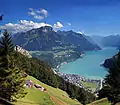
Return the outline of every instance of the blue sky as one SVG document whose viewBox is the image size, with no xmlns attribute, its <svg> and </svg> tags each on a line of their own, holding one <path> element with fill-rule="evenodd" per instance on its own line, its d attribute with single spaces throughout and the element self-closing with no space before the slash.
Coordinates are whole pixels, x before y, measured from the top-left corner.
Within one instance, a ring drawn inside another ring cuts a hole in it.
<svg viewBox="0 0 120 105">
<path fill-rule="evenodd" d="M 120 0 L 0 0 L 0 14 L 4 14 L 4 17 L 2 22 L 0 22 L 0 26 L 4 26 L 5 27 L 4 25 L 10 23 L 8 28 L 13 30 L 15 29 L 11 29 L 17 26 L 22 27 L 24 23 L 27 27 L 26 23 L 27 21 L 27 25 L 29 21 L 35 22 L 30 24 L 32 24 L 38 25 L 37 26 L 37 27 L 42 24 L 36 24 L 39 23 L 43 23 L 48 24 L 55 27 L 58 31 L 58 29 L 65 30 L 69 30 L 80 31 L 85 32 L 86 35 L 105 35 L 103 36 L 114 34 L 120 34 Z M 31 11 L 36 13 L 36 15 L 30 15 Z M 19 20 L 24 20 L 21 26 L 18 25 L 21 24 Z M 40 15 L 42 18 L 44 19 L 40 19 Z M 41 13 L 37 13 L 36 11 L 40 12 Z M 32 8 L 32 11 L 31 10 L 30 8 Z M 45 11 L 43 12 L 40 11 Z M 17 25 L 14 24 L 19 24 Z M 59 26 L 60 24 L 60 28 Z"/>
</svg>

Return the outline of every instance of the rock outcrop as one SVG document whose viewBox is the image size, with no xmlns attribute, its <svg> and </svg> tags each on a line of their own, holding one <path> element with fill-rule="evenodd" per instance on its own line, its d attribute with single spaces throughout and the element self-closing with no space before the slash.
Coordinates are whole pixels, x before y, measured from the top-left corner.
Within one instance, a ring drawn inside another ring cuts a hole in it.
<svg viewBox="0 0 120 105">
<path fill-rule="evenodd" d="M 28 58 L 32 58 L 32 57 L 28 51 L 17 45 L 16 45 L 14 49 L 15 51 L 19 52 L 24 55 L 28 57 Z"/>
</svg>

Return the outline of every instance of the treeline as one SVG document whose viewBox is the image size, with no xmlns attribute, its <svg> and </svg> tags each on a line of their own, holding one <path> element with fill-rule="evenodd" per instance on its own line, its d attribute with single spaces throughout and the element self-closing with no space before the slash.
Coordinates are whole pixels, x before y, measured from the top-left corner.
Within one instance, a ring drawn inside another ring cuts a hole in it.
<svg viewBox="0 0 120 105">
<path fill-rule="evenodd" d="M 81 102 L 81 103 L 85 105 L 87 103 L 89 103 L 95 100 L 95 96 L 92 94 L 77 86 L 65 81 L 64 79 L 55 74 L 54 73 L 49 65 L 44 63 L 44 62 L 36 58 L 28 58 L 25 56 L 21 54 L 16 52 L 14 55 L 14 57 L 16 60 L 16 66 L 17 66 L 22 69 L 25 70 L 26 73 L 34 77 L 44 83 L 53 87 L 62 89 L 63 90 L 67 92 L 71 98 L 76 99 Z"/>
<path fill-rule="evenodd" d="M 50 66 L 46 64 L 42 61 L 38 60 L 40 59 L 34 58 L 29 58 L 17 52 L 15 53 L 14 54 L 14 58 L 16 59 L 16 63 L 15 65 L 24 70 L 27 74 L 32 76 L 44 83 L 49 85 L 53 87 L 57 87 L 58 85 L 57 79 L 55 74 L 53 72 Z"/>
</svg>

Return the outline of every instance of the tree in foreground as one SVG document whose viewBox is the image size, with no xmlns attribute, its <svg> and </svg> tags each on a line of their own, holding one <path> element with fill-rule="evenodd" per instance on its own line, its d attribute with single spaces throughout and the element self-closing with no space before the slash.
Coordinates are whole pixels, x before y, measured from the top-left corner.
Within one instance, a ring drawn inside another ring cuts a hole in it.
<svg viewBox="0 0 120 105">
<path fill-rule="evenodd" d="M 7 31 L 6 29 L 3 34 L 3 36 L 0 41 L 0 97 L 7 99 L 8 101 L 12 101 L 18 99 L 16 98 L 24 97 L 26 93 L 24 92 L 24 88 L 25 76 L 23 70 L 20 69 L 15 66 L 15 60 L 13 56 L 14 52 L 14 45 L 12 43 L 12 39 L 10 35 Z"/>
<path fill-rule="evenodd" d="M 105 79 L 105 84 L 102 90 L 100 90 L 99 95 L 100 98 L 108 97 L 106 98 L 112 103 L 110 104 L 114 105 L 119 102 L 120 102 L 120 51 L 115 58 L 116 58 L 114 64 L 114 66 L 108 69 L 108 74 Z"/>
</svg>

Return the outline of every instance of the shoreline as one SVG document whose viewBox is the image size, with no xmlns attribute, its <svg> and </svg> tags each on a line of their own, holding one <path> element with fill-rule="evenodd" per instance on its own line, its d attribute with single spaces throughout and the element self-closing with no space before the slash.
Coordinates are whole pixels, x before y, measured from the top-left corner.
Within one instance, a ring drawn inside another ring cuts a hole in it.
<svg viewBox="0 0 120 105">
<path fill-rule="evenodd" d="M 84 66 L 84 68 L 83 66 L 83 65 L 81 66 L 84 71 L 84 69 L 88 72 L 85 73 L 82 73 L 83 78 L 84 77 L 88 79 L 96 79 L 94 80 L 99 79 L 104 79 L 105 75 L 107 75 L 107 72 L 104 70 L 106 69 L 103 65 L 106 59 L 110 58 L 114 56 L 114 52 L 116 55 L 117 49 L 116 51 L 116 47 L 104 47 L 106 48 L 102 48 L 101 52 L 97 52 L 98 54 L 97 54 L 98 56 L 94 56 L 97 57 L 99 58 L 99 55 L 100 55 L 101 58 L 100 59 L 101 60 L 98 59 L 97 65 L 98 66 L 94 68 L 99 70 L 100 70 L 100 75 L 99 73 L 98 75 L 96 71 L 96 75 L 92 75 L 95 74 L 91 72 L 93 71 L 89 71 L 94 69 L 91 69 L 95 67 L 91 67 L 92 66 L 96 65 L 95 63 L 97 62 L 95 61 L 94 60 L 92 64 L 90 61 L 91 65 L 90 63 L 90 67 L 91 68 L 85 67 L 86 66 L 89 66 L 89 63 L 86 63 L 87 65 L 84 64 Z M 75 68 L 78 70 L 80 69 L 80 66 L 79 65 L 82 64 L 84 63 L 82 63 L 80 62 L 87 62 L 89 61 L 86 60 L 88 56 L 89 59 L 88 60 L 92 60 L 92 58 L 95 57 L 90 55 L 92 54 L 91 53 L 87 55 L 87 52 L 90 52 L 88 51 L 86 52 L 84 52 L 84 56 L 83 57 L 79 57 L 79 58 L 75 60 L 70 62 L 68 60 L 67 65 L 71 66 L 69 65 L 69 64 L 73 62 L 77 62 L 77 64 L 79 63 L 78 67 L 79 68 Z M 76 72 L 75 72 L 70 69 L 75 69 L 73 68 L 71 67 L 71 68 L 65 65 L 60 65 L 60 63 L 58 68 L 54 67 L 57 69 L 57 72 L 61 72 L 62 71 L 63 73 L 70 74 L 74 74 L 81 75 L 81 73 L 78 72 L 80 71 Z M 65 72 L 62 70 L 61 70 L 63 66 L 67 67 L 66 72 Z M 112 51 L 112 53 L 108 55 L 105 55 L 105 58 L 104 55 L 105 54 L 109 51 Z M 89 51 L 91 52 L 92 52 L 94 51 Z M 85 75 L 88 74 L 90 75 Z"/>
</svg>

